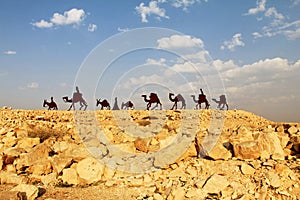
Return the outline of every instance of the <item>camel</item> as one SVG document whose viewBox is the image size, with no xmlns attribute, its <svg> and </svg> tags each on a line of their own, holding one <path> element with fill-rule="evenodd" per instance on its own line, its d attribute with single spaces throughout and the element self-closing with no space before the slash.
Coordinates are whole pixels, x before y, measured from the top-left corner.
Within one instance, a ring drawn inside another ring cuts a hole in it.
<svg viewBox="0 0 300 200">
<path fill-rule="evenodd" d="M 160 107 L 160 110 L 162 110 L 162 105 L 156 93 L 150 93 L 150 100 L 149 98 L 148 100 L 146 95 L 141 95 L 144 99 L 145 102 L 149 102 L 147 104 L 147 110 L 149 110 L 151 106 L 152 103 L 156 103 L 156 106 L 153 107 L 152 110 L 156 108 L 158 105 L 159 103 Z"/>
<path fill-rule="evenodd" d="M 47 100 L 44 100 L 43 104 L 43 108 L 44 107 L 48 106 L 48 110 L 54 109 L 52 110 L 58 110 L 57 104 L 54 102 L 53 97 L 51 97 L 51 102 L 47 102 Z"/>
<path fill-rule="evenodd" d="M 174 108 L 177 109 L 177 104 L 178 102 L 182 102 L 182 106 L 181 109 L 185 109 L 186 107 L 186 105 L 185 100 L 181 94 L 179 94 L 176 96 L 174 97 L 176 98 L 173 98 L 171 97 L 175 95 L 173 93 L 169 93 L 169 100 L 172 102 L 174 102 L 174 104 L 171 109 L 172 111 Z"/>
<path fill-rule="evenodd" d="M 112 109 L 113 110 L 120 110 L 118 106 L 117 97 L 115 97 L 115 100 L 114 105 Z"/>
<path fill-rule="evenodd" d="M 106 109 L 110 110 L 110 106 L 109 102 L 105 99 L 103 101 L 99 101 L 102 99 L 96 99 L 97 103 L 96 104 L 97 107 L 100 103 L 101 107 L 101 110 L 103 110 L 103 108 L 108 108 Z"/>
<path fill-rule="evenodd" d="M 80 94 L 79 89 L 80 88 L 76 87 L 76 92 L 73 93 L 73 95 L 72 99 L 70 99 L 66 96 L 62 97 L 63 101 L 67 103 L 71 103 L 71 105 L 69 109 L 68 108 L 68 112 L 73 106 L 73 110 L 75 110 L 75 103 L 79 102 L 80 104 L 80 109 L 78 110 L 81 110 L 83 106 L 85 106 L 84 110 L 86 110 L 87 106 L 88 106 L 86 102 L 83 98 L 81 92 Z"/>
<path fill-rule="evenodd" d="M 228 110 L 228 106 L 227 101 L 225 95 L 221 95 L 219 98 L 219 101 L 213 98 L 212 100 L 217 103 L 218 103 L 217 109 L 218 107 L 220 110 L 224 110 L 225 105 L 227 110 Z"/>
<path fill-rule="evenodd" d="M 122 102 L 121 109 L 134 109 L 134 106 L 132 102 L 130 101 L 125 102 L 127 103 Z"/>
<path fill-rule="evenodd" d="M 205 103 L 205 109 L 209 109 L 210 104 L 208 102 L 206 98 L 206 94 L 205 96 L 202 89 L 200 89 L 201 93 L 200 95 L 199 93 L 198 100 L 196 100 L 195 95 L 191 95 L 191 96 L 193 99 L 193 100 L 196 104 L 196 109 L 198 109 L 198 106 L 200 110 L 201 108 L 201 104 L 204 103 Z"/>
</svg>

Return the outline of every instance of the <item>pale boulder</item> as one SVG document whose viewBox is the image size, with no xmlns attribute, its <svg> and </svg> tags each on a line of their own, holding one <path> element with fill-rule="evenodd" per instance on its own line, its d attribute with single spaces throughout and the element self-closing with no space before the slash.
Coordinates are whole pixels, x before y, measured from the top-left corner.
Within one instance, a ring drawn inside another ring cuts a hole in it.
<svg viewBox="0 0 300 200">
<path fill-rule="evenodd" d="M 19 184 L 19 185 L 15 187 L 10 191 L 17 191 L 23 193 L 27 194 L 26 195 L 26 199 L 29 200 L 33 200 L 37 198 L 38 196 L 38 191 L 39 191 L 38 187 L 34 186 L 35 185 Z"/>
<path fill-rule="evenodd" d="M 255 173 L 255 169 L 249 165 L 244 163 L 243 163 L 240 168 L 241 172 L 245 175 L 253 175 Z"/>
<path fill-rule="evenodd" d="M 62 173 L 63 171 L 63 173 L 61 178 L 63 182 L 64 183 L 72 185 L 78 185 L 78 178 L 77 171 L 75 169 L 71 168 L 66 168 L 68 169 L 63 169 Z"/>
<path fill-rule="evenodd" d="M 103 165 L 99 163 L 99 161 L 94 158 L 90 157 L 87 158 L 82 160 L 78 163 L 76 168 L 77 172 L 78 175 L 81 180 L 83 180 L 84 183 L 89 184 L 95 183 L 101 180 L 102 174 L 103 176 L 104 167 Z"/>
<path fill-rule="evenodd" d="M 212 150 L 208 152 L 208 156 L 214 159 L 215 160 L 227 160 L 231 158 L 232 156 L 232 154 L 224 147 L 222 143 L 217 143 L 213 148 Z"/>
<path fill-rule="evenodd" d="M 216 194 L 223 190 L 230 184 L 226 177 L 216 174 L 214 174 L 208 179 L 203 187 L 203 190 L 208 193 L 212 193 Z"/>
</svg>

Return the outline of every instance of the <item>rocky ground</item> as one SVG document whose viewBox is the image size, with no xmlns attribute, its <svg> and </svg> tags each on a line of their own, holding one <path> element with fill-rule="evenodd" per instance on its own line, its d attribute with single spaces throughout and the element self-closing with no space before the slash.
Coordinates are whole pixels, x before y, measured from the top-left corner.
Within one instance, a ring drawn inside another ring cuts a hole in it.
<svg viewBox="0 0 300 200">
<path fill-rule="evenodd" d="M 4 107 L 0 112 L 0 199 L 154 199 L 296 199 L 300 199 L 300 123 L 283 123 L 273 122 L 248 112 L 237 110 L 223 111 L 209 110 L 193 111 L 111 111 L 83 112 L 24 110 L 12 110 Z"/>
</svg>

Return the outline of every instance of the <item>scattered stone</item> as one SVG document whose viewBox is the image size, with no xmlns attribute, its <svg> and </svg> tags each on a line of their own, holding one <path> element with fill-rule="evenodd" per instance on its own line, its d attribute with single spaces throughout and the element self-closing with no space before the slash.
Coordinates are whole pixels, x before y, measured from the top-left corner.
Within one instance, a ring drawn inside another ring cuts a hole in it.
<svg viewBox="0 0 300 200">
<path fill-rule="evenodd" d="M 37 198 L 38 196 L 38 187 L 37 187 L 33 185 L 23 184 L 19 184 L 19 185 L 15 187 L 10 191 L 17 191 L 23 193 L 27 194 L 26 195 L 26 199 L 29 200 L 33 200 Z"/>
<path fill-rule="evenodd" d="M 296 126 L 291 126 L 288 130 L 289 133 L 293 135 L 294 134 L 298 132 L 298 128 L 294 127 Z"/>
<path fill-rule="evenodd" d="M 146 139 L 138 138 L 134 141 L 134 145 L 136 149 L 140 151 L 145 152 L 147 153 L 149 150 L 149 143 L 150 141 Z"/>
<path fill-rule="evenodd" d="M 212 193 L 217 194 L 221 191 L 225 189 L 229 184 L 229 182 L 226 177 L 216 174 L 214 174 L 208 179 L 203 187 L 203 190 L 208 193 Z"/>
<path fill-rule="evenodd" d="M 217 143 L 214 147 L 209 153 L 208 151 L 208 156 L 215 160 L 227 160 L 231 158 L 232 156 L 232 154 L 224 147 L 222 143 Z"/>
<path fill-rule="evenodd" d="M 255 171 L 255 169 L 254 168 L 247 164 L 243 163 L 240 168 L 242 173 L 245 175 L 253 175 Z"/>
<path fill-rule="evenodd" d="M 63 183 L 71 185 L 78 185 L 79 182 L 78 181 L 77 171 L 75 169 L 71 168 L 66 168 L 68 169 L 65 169 L 61 172 L 63 172 L 61 179 L 62 179 Z"/>
<path fill-rule="evenodd" d="M 103 174 L 104 167 L 99 162 L 99 161 L 94 158 L 90 157 L 87 158 L 83 160 L 78 163 L 76 169 L 79 177 L 84 183 L 88 184 L 95 183 L 101 180 L 101 178 Z"/>
<path fill-rule="evenodd" d="M 267 178 L 269 179 L 270 183 L 271 186 L 275 188 L 277 188 L 281 186 L 282 184 L 282 183 L 279 176 L 274 172 L 273 171 L 269 171 L 267 174 Z"/>
</svg>

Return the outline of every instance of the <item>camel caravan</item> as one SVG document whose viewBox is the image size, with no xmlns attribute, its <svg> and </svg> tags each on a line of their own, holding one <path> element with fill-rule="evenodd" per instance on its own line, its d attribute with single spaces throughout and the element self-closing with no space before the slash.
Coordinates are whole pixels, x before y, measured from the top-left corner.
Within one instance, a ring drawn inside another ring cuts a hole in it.
<svg viewBox="0 0 300 200">
<path fill-rule="evenodd" d="M 73 108 L 75 111 L 75 103 L 79 103 L 80 107 L 79 110 L 86 110 L 88 106 L 87 102 L 84 99 L 82 93 L 79 92 L 79 88 L 76 86 L 76 92 L 74 92 L 72 98 L 70 98 L 67 96 L 62 97 L 63 101 L 71 104 L 68 110 L 69 112 Z M 151 92 L 148 98 L 145 94 L 141 95 L 141 96 L 146 104 L 146 110 L 153 110 L 159 106 L 159 109 L 162 110 L 162 104 L 157 94 Z M 180 109 L 186 109 L 186 102 L 184 98 L 181 94 L 177 94 L 169 93 L 169 100 L 174 103 L 170 110 L 178 110 L 178 103 L 182 104 Z M 203 104 L 205 105 L 204 109 L 209 109 L 210 105 L 202 89 L 200 89 L 201 94 L 198 94 L 198 98 L 196 100 L 196 95 L 191 95 L 192 99 L 196 105 L 195 104 L 195 109 L 201 109 L 201 105 Z M 211 100 L 218 104 L 217 108 L 221 110 L 229 109 L 227 101 L 225 95 L 221 95 L 218 100 L 214 98 Z M 96 99 L 96 107 L 101 106 L 100 109 L 103 110 L 103 109 L 110 110 L 111 108 L 110 103 L 105 99 L 101 100 L 101 98 Z M 54 102 L 54 98 L 52 96 L 50 102 L 44 99 L 43 107 L 48 107 L 48 110 L 58 110 L 57 104 Z M 126 102 L 122 102 L 121 107 L 122 110 L 127 109 L 134 109 L 134 104 L 130 100 Z M 117 97 L 115 97 L 114 106 L 113 104 L 112 110 L 120 110 Z M 152 104 L 156 105 L 151 108 Z"/>
</svg>

